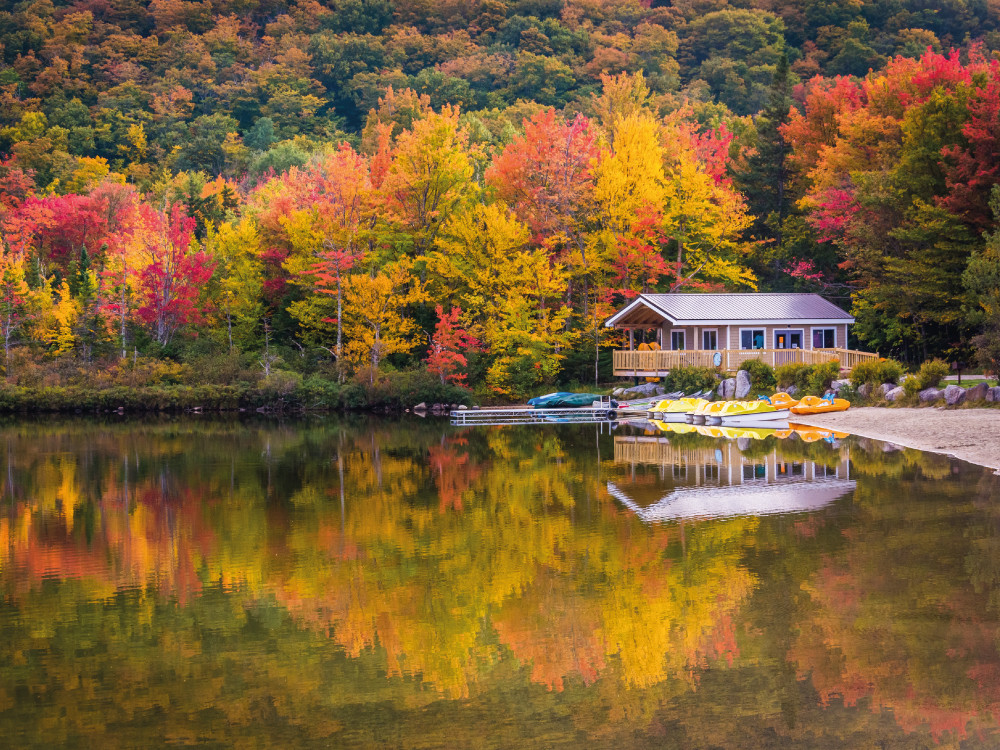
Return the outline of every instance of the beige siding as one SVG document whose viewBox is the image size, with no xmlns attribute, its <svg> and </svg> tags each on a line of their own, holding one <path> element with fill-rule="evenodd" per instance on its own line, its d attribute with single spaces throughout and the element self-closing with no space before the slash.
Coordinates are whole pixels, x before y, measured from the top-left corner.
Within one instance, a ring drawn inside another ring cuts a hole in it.
<svg viewBox="0 0 1000 750">
<path fill-rule="evenodd" d="M 671 332 L 675 330 L 685 331 L 687 349 L 702 349 L 702 332 L 706 329 L 717 329 L 719 349 L 740 349 L 740 329 L 764 329 L 765 333 L 764 349 L 775 348 L 774 334 L 776 330 L 800 330 L 803 335 L 803 349 L 812 349 L 812 328 L 836 328 L 836 348 L 847 348 L 847 324 L 832 325 L 790 324 L 756 326 L 735 323 L 728 325 L 722 324 L 707 326 L 684 326 L 672 327 L 666 324 L 661 328 L 662 348 L 671 349 Z"/>
</svg>

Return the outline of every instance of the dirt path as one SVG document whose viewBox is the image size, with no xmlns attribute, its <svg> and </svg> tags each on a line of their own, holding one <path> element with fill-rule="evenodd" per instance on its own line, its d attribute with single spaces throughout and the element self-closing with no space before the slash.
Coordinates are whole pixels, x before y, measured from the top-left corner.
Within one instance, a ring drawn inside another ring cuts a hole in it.
<svg viewBox="0 0 1000 750">
<path fill-rule="evenodd" d="M 1000 475 L 1000 410 L 991 409 L 890 408 L 862 407 L 839 413 L 794 417 L 795 422 L 814 426 L 830 428 L 907 447 L 952 455 L 960 459 L 995 469 Z"/>
</svg>

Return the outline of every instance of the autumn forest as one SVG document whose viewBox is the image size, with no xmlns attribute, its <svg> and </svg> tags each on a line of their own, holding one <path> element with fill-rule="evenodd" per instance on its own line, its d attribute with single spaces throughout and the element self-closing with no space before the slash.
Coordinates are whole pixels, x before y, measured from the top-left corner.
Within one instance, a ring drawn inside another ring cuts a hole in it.
<svg viewBox="0 0 1000 750">
<path fill-rule="evenodd" d="M 852 345 L 916 365 L 930 357 L 1000 364 L 1000 59 L 1000 16 L 992 3 L 906 0 L 474 0 L 470 2 L 398 0 L 24 0 L 0 10 L 0 328 L 5 388 L 254 384 L 280 395 L 305 387 L 388 389 L 401 382 L 517 399 L 549 384 L 607 380 L 610 351 L 622 343 L 601 324 L 622 303 L 642 291 L 817 291 L 856 315 Z"/>
</svg>

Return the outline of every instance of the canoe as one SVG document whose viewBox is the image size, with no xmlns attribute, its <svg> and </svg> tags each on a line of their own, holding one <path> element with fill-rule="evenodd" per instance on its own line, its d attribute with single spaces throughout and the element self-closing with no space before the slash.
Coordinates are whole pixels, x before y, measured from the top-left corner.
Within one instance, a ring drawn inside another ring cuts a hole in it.
<svg viewBox="0 0 1000 750">
<path fill-rule="evenodd" d="M 582 393 L 559 392 L 540 397 L 534 398 L 528 401 L 528 405 L 537 408 L 578 408 L 591 407 L 595 401 L 601 401 L 601 395 Z"/>
<path fill-rule="evenodd" d="M 791 407 L 791 412 L 798 415 L 813 414 L 818 414 L 830 412 L 838 412 L 847 410 L 850 406 L 850 402 L 846 399 L 834 398 L 821 398 L 813 396 L 806 396 L 801 399 L 797 405 Z"/>
</svg>

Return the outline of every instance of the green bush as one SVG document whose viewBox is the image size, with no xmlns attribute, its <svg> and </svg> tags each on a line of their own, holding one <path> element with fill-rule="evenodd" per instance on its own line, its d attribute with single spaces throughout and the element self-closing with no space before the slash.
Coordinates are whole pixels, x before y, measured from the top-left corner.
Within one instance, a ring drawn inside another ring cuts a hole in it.
<svg viewBox="0 0 1000 750">
<path fill-rule="evenodd" d="M 813 365 L 808 375 L 805 390 L 808 394 L 820 396 L 824 394 L 830 387 L 833 381 L 839 378 L 840 372 L 840 364 L 838 360 L 819 365 Z"/>
<path fill-rule="evenodd" d="M 939 387 L 944 378 L 950 373 L 950 366 L 942 360 L 938 359 L 923 362 L 915 376 L 918 391 L 934 387 Z"/>
<path fill-rule="evenodd" d="M 903 375 L 903 367 L 899 362 L 889 359 L 881 359 L 874 361 L 862 362 L 854 367 L 851 373 L 850 378 L 852 385 L 857 388 L 865 384 L 876 386 L 886 382 L 896 384 Z"/>
<path fill-rule="evenodd" d="M 803 391 L 806 389 L 811 370 L 811 366 L 804 363 L 789 363 L 781 366 L 775 369 L 775 374 L 778 388 L 783 389 L 793 385 Z"/>
<path fill-rule="evenodd" d="M 667 392 L 680 391 L 687 393 L 705 390 L 709 388 L 715 388 L 718 382 L 715 369 L 708 367 L 692 367 L 682 366 L 673 369 L 663 380 L 662 384 Z"/>
<path fill-rule="evenodd" d="M 822 396 L 829 388 L 833 380 L 838 379 L 840 370 L 839 361 L 834 360 L 820 365 L 811 365 L 803 363 L 791 363 L 777 367 L 775 373 L 779 388 L 787 388 L 793 385 L 804 394 Z"/>
<path fill-rule="evenodd" d="M 751 391 L 755 393 L 773 390 L 777 384 L 776 374 L 773 368 L 761 360 L 755 359 L 751 359 L 742 363 L 739 369 L 747 372 L 750 378 L 751 384 Z"/>
</svg>

